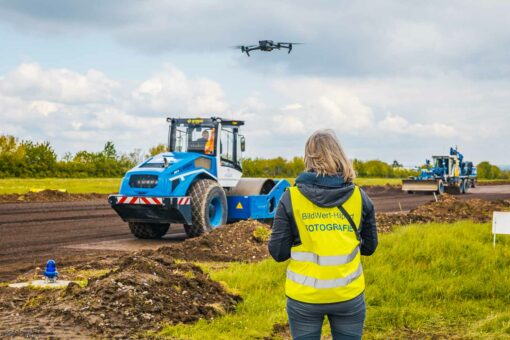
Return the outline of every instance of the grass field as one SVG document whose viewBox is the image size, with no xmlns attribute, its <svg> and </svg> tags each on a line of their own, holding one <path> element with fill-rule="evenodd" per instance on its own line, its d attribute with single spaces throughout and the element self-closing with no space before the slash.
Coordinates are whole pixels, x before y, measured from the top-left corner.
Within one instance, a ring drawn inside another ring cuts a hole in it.
<svg viewBox="0 0 510 340">
<path fill-rule="evenodd" d="M 29 190 L 51 189 L 55 190 L 64 189 L 71 193 L 103 193 L 105 194 L 118 192 L 121 179 L 119 178 L 70 178 L 55 178 L 33 179 L 21 179 L 11 178 L 9 179 L 0 179 L 0 194 L 9 194 L 16 193 L 21 194 L 31 191 Z"/>
<path fill-rule="evenodd" d="M 401 185 L 402 181 L 402 179 L 396 178 L 356 178 L 354 182 L 358 185 L 363 186 L 383 186 L 387 184 L 392 185 Z M 295 178 L 285 178 L 292 184 L 294 184 L 295 180 Z"/>
<path fill-rule="evenodd" d="M 402 180 L 398 178 L 356 178 L 354 181 L 356 185 L 363 186 L 382 186 L 387 184 L 394 185 L 400 185 L 402 184 Z"/>
<path fill-rule="evenodd" d="M 55 178 L 33 179 L 22 179 L 10 178 L 8 179 L 0 179 L 0 194 L 9 194 L 16 193 L 21 194 L 31 191 L 29 190 L 51 189 L 55 190 L 62 189 L 66 190 L 71 193 L 114 193 L 118 191 L 121 179 L 122 178 Z M 395 178 L 356 178 L 355 183 L 362 186 L 372 186 L 389 184 L 392 185 L 401 185 L 401 179 Z M 481 180 L 478 182 L 490 183 L 494 182 L 500 184 L 502 180 Z M 293 184 L 295 178 L 288 178 L 288 180 Z"/>
<path fill-rule="evenodd" d="M 510 184 L 510 179 L 479 179 L 478 182 L 484 184 L 490 185 L 491 184 Z"/>
<path fill-rule="evenodd" d="M 510 237 L 501 237 L 495 250 L 492 246 L 490 225 L 466 221 L 453 224 L 428 224 L 397 228 L 394 233 L 381 235 L 379 248 L 374 256 L 363 259 L 366 278 L 367 316 L 364 339 L 453 337 L 468 338 L 510 338 L 510 258 Z M 270 260 L 255 264 L 232 264 L 222 267 L 206 265 L 213 279 L 220 281 L 243 296 L 244 300 L 238 307 L 236 312 L 211 321 L 201 321 L 193 325 L 166 326 L 161 335 L 187 339 L 245 339 L 262 338 L 270 334 L 273 324 L 286 322 L 285 301 L 283 289 L 285 264 L 278 264 Z"/>
<path fill-rule="evenodd" d="M 54 178 L 32 179 L 22 179 L 11 178 L 7 179 L 0 179 L 0 194 L 10 194 L 14 193 L 23 194 L 31 190 L 50 189 L 56 190 L 63 189 L 71 193 L 114 193 L 118 191 L 121 180 L 121 178 Z M 400 184 L 401 179 L 371 178 L 356 179 L 356 183 L 360 185 L 383 185 L 387 183 L 394 184 Z M 288 179 L 292 184 L 295 179 Z"/>
</svg>

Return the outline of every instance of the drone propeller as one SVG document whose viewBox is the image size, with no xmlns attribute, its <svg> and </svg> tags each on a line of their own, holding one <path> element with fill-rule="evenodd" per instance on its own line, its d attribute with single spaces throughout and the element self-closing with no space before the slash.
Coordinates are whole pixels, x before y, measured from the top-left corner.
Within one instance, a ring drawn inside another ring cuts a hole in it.
<svg viewBox="0 0 510 340">
<path fill-rule="evenodd" d="M 238 45 L 234 46 L 230 46 L 231 48 L 236 49 L 242 49 L 240 50 L 246 49 L 257 46 L 258 45 L 250 45 L 246 46 L 242 45 Z"/>
<path fill-rule="evenodd" d="M 288 48 L 288 55 L 292 51 L 293 45 L 299 45 L 304 43 L 290 42 L 278 42 L 277 44 L 277 48 L 282 48 L 280 47 Z"/>
</svg>

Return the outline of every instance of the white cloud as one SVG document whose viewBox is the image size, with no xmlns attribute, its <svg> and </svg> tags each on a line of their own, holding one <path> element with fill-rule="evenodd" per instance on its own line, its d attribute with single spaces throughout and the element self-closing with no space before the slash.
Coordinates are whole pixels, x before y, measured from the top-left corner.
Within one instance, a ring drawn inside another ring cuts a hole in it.
<svg viewBox="0 0 510 340">
<path fill-rule="evenodd" d="M 287 104 L 281 109 L 282 114 L 276 116 L 279 122 L 285 122 L 286 127 L 288 123 L 293 133 L 309 133 L 317 129 L 328 127 L 347 134 L 357 134 L 371 126 L 374 118 L 371 107 L 367 105 L 354 93 L 330 81 L 322 79 L 305 77 L 300 79 L 288 79 L 275 81 L 273 85 L 276 91 L 282 95 L 285 100 L 290 100 L 292 104 Z"/>
<path fill-rule="evenodd" d="M 272 120 L 275 124 L 272 128 L 276 131 L 281 131 L 282 135 L 295 134 L 301 135 L 306 133 L 307 129 L 302 119 L 292 115 L 275 115 Z"/>
<path fill-rule="evenodd" d="M 404 77 L 378 78 L 290 77 L 275 76 L 259 84 L 250 92 L 250 80 L 241 92 L 249 95 L 236 97 L 230 92 L 226 94 L 220 81 L 189 75 L 175 66 L 167 65 L 147 79 L 134 84 L 116 81 L 97 71 L 77 72 L 67 69 L 47 69 L 33 63 L 22 65 L 0 77 L 0 133 L 13 134 L 22 139 L 49 140 L 59 153 L 101 149 L 107 140 L 114 140 L 119 150 L 125 152 L 138 148 L 146 149 L 158 143 L 166 142 L 167 129 L 165 119 L 167 115 L 196 116 L 207 116 L 213 113 L 224 117 L 245 120 L 242 132 L 247 137 L 248 155 L 252 157 L 294 156 L 301 154 L 305 140 L 315 129 L 330 128 L 336 131 L 351 157 L 391 160 L 396 158 L 404 162 L 421 159 L 452 145 L 458 145 L 468 158 L 475 161 L 487 159 L 504 161 L 508 145 L 506 141 L 510 123 L 508 117 L 510 82 L 501 80 L 475 81 L 454 75 L 423 79 Z M 64 91 L 59 84 L 58 91 L 48 86 L 47 79 L 69 87 Z M 103 90 L 96 91 L 95 86 Z"/>
<path fill-rule="evenodd" d="M 224 51 L 231 45 L 256 43 L 259 39 L 290 39 L 307 43 L 294 51 L 291 59 L 271 55 L 249 60 L 238 53 L 240 64 L 253 71 L 268 70 L 267 58 L 271 58 L 273 67 L 299 74 L 344 75 L 353 76 L 431 74 L 458 72 L 475 77 L 488 76 L 502 78 L 509 76 L 508 48 L 510 40 L 510 32 L 507 28 L 510 3 L 503 1 L 469 1 L 455 0 L 446 2 L 368 1 L 330 1 L 317 3 L 309 1 L 253 1 L 245 3 L 241 11 L 237 1 L 225 0 L 220 3 L 212 1 L 101 1 L 92 6 L 86 1 L 53 1 L 27 6 L 24 1 L 5 1 L 0 4 L 0 18 L 18 31 L 40 36 L 82 36 L 89 33 L 107 36 L 118 43 L 148 55 L 164 52 L 199 52 Z M 255 17 L 258 24 L 252 24 Z"/>
<path fill-rule="evenodd" d="M 452 126 L 446 124 L 438 123 L 425 124 L 419 123 L 411 123 L 401 116 L 390 113 L 389 112 L 384 119 L 378 123 L 378 127 L 385 132 L 388 132 L 398 134 L 405 134 L 419 136 L 452 137 L 458 136 L 458 131 Z"/>
<path fill-rule="evenodd" d="M 176 114 L 204 114 L 224 112 L 228 106 L 225 100 L 222 88 L 219 84 L 209 79 L 201 78 L 193 79 L 189 79 L 182 71 L 171 65 L 167 64 L 163 70 L 154 75 L 149 79 L 141 83 L 132 95 L 139 105 L 143 107 L 147 107 L 156 112 Z"/>
<path fill-rule="evenodd" d="M 58 106 L 56 103 L 45 101 L 33 101 L 31 104 L 31 109 L 33 109 L 37 111 L 42 115 L 46 117 L 50 114 L 58 110 Z"/>
<path fill-rule="evenodd" d="M 288 104 L 281 108 L 282 111 L 289 111 L 302 109 L 303 107 L 304 106 L 299 103 L 295 103 L 291 104 Z"/>
<path fill-rule="evenodd" d="M 57 69 L 43 70 L 39 64 L 35 63 L 25 63 L 0 78 L 0 92 L 9 95 L 25 99 L 59 103 L 102 103 L 111 101 L 115 95 L 115 91 L 119 88 L 119 83 L 108 78 L 99 71 L 92 69 L 83 74 L 79 74 L 66 69 Z"/>
<path fill-rule="evenodd" d="M 35 63 L 21 65 L 0 78 L 0 133 L 13 134 L 23 139 L 50 140 L 59 153 L 70 151 L 74 152 L 81 148 L 92 150 L 100 150 L 107 140 L 113 140 L 121 150 L 127 151 L 137 147 L 147 148 L 153 145 L 166 142 L 166 114 L 202 114 L 206 112 L 220 113 L 226 111 L 227 107 L 221 85 L 206 78 L 190 79 L 180 70 L 171 66 L 166 66 L 158 73 L 137 85 L 134 90 L 129 87 L 107 77 L 99 71 L 91 70 L 82 74 L 66 69 L 45 69 Z M 147 116 L 147 112 L 153 113 Z"/>
</svg>

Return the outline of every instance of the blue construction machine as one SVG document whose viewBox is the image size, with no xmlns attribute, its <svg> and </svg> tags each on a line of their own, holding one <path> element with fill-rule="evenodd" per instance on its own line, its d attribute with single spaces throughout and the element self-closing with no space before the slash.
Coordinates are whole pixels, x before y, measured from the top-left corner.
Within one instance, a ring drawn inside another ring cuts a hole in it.
<svg viewBox="0 0 510 340">
<path fill-rule="evenodd" d="M 275 209 L 283 193 L 291 185 L 288 181 L 263 178 L 242 178 L 242 154 L 245 150 L 245 137 L 238 133 L 244 122 L 213 117 L 209 118 L 182 119 L 168 118 L 169 128 L 168 151 L 149 158 L 127 172 L 122 180 L 119 193 L 107 197 L 111 206 L 128 225 L 133 235 L 139 238 L 147 239 L 160 238 L 168 231 L 171 223 L 183 224 L 188 237 L 195 237 L 227 223 L 248 219 L 258 219 L 265 220 L 274 218 Z"/>
<path fill-rule="evenodd" d="M 424 168 L 419 169 L 420 172 L 418 176 L 403 180 L 402 190 L 409 193 L 420 192 L 433 192 L 440 194 L 445 192 L 457 194 L 463 194 L 467 193 L 469 189 L 476 186 L 477 180 L 477 171 L 472 162 L 464 161 L 464 156 L 455 148 L 450 148 L 450 154 L 445 156 L 432 156 L 433 166 L 428 159 Z"/>
</svg>

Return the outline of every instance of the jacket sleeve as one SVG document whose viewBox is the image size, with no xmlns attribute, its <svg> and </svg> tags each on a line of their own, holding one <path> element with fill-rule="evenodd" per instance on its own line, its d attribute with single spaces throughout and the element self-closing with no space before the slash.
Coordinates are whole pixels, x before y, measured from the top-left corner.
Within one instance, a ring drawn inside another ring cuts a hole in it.
<svg viewBox="0 0 510 340">
<path fill-rule="evenodd" d="M 360 235 L 362 240 L 361 247 L 361 255 L 369 256 L 373 254 L 377 247 L 378 243 L 378 239 L 376 225 L 376 218 L 375 209 L 373 203 L 366 193 L 360 188 L 362 194 L 363 206 L 361 226 Z"/>
<path fill-rule="evenodd" d="M 295 237 L 293 229 L 295 229 L 292 215 L 292 211 L 289 191 L 286 191 L 282 197 L 278 205 L 273 223 L 271 236 L 268 244 L 269 252 L 276 262 L 282 262 L 290 258 L 291 248 L 294 242 Z"/>
</svg>

